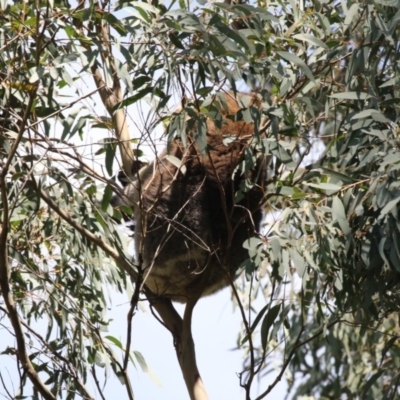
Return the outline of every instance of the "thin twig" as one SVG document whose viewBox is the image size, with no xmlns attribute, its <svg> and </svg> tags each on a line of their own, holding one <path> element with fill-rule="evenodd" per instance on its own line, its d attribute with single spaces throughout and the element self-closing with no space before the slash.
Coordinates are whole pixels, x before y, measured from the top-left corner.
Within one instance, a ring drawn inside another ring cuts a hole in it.
<svg viewBox="0 0 400 400">
<path fill-rule="evenodd" d="M 10 400 L 13 400 L 15 397 L 16 396 L 12 396 L 7 387 L 4 381 L 3 376 L 0 372 L 0 378 L 2 385 L 8 396 Z"/>
<path fill-rule="evenodd" d="M 127 336 L 125 354 L 123 365 L 123 369 L 126 374 L 127 372 L 130 352 L 132 332 L 132 320 L 139 301 L 139 297 L 141 290 L 141 281 L 143 280 L 143 276 L 142 271 L 139 271 L 135 284 L 135 289 L 131 301 L 131 305 L 127 317 L 127 323 L 128 321 L 127 330 Z"/>
<path fill-rule="evenodd" d="M 246 313 L 243 306 L 238 293 L 231 277 L 228 273 L 228 278 L 235 298 L 237 302 L 242 319 L 248 339 L 249 343 L 250 361 L 250 368 L 249 377 L 246 383 L 242 385 L 246 391 L 246 400 L 250 400 L 250 390 L 252 382 L 254 378 L 255 361 L 254 352 L 254 346 L 252 338 L 252 334 L 249 322 L 246 317 Z"/>
<path fill-rule="evenodd" d="M 103 390 L 101 389 L 99 380 L 98 380 L 95 368 L 95 365 L 92 365 L 91 372 L 97 388 L 99 393 L 102 400 L 106 400 L 106 399 L 103 393 Z"/>
</svg>

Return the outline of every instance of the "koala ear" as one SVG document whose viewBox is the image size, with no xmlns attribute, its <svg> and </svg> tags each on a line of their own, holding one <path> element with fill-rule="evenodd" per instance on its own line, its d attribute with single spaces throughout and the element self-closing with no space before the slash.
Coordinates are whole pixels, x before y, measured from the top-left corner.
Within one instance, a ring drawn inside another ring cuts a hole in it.
<svg viewBox="0 0 400 400">
<path fill-rule="evenodd" d="M 140 170 L 141 169 L 146 165 L 145 163 L 139 160 L 134 160 L 132 164 L 131 171 L 131 177 L 128 177 L 124 171 L 120 170 L 117 175 L 118 180 L 121 184 L 123 188 L 124 188 L 135 179 Z"/>
<path fill-rule="evenodd" d="M 127 189 L 129 189 L 129 185 L 135 180 L 136 180 L 136 176 L 131 177 L 133 178 L 128 178 L 124 171 L 120 170 L 118 173 L 116 178 L 121 185 L 123 189 L 120 194 L 116 193 L 113 195 L 110 203 L 113 208 L 118 210 L 121 214 L 124 221 L 128 223 L 128 227 L 132 230 L 134 230 L 133 214 L 133 210 L 130 209 L 126 201 L 123 200 L 122 192 L 123 192 Z M 135 167 L 141 165 L 145 164 L 139 161 L 138 161 L 135 163 Z M 115 219 L 119 224 L 122 220 Z M 136 171 L 135 175 L 137 174 L 138 171 Z"/>
<path fill-rule="evenodd" d="M 122 186 L 124 188 L 131 182 L 123 170 L 120 170 L 117 175 L 117 177 L 119 182 Z"/>
</svg>

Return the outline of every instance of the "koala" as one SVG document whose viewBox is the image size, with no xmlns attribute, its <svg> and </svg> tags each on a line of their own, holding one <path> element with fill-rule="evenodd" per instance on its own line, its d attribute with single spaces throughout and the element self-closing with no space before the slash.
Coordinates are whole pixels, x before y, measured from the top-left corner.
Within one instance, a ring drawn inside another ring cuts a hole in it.
<svg viewBox="0 0 400 400">
<path fill-rule="evenodd" d="M 224 93 L 220 108 L 221 124 L 217 124 L 209 117 L 206 122 L 207 148 L 201 150 L 194 137 L 194 132 L 188 132 L 185 144 L 178 137 L 150 164 L 140 169 L 134 178 L 125 183 L 123 202 L 133 208 L 135 225 L 134 232 L 135 250 L 139 266 L 142 270 L 145 284 L 155 296 L 161 296 L 184 304 L 195 292 L 204 297 L 227 286 L 233 281 L 240 266 L 249 256 L 243 245 L 245 241 L 259 232 L 262 216 L 262 203 L 265 195 L 263 186 L 266 175 L 266 167 L 264 157 L 256 155 L 251 144 L 254 139 L 254 124 L 234 119 L 242 107 L 239 94 L 236 98 L 233 93 Z M 253 151 L 255 161 L 252 168 L 243 175 L 238 167 L 244 159 L 244 151 Z M 258 97 L 251 94 L 251 104 L 257 106 Z M 241 189 L 245 180 L 251 183 L 247 191 Z"/>
</svg>

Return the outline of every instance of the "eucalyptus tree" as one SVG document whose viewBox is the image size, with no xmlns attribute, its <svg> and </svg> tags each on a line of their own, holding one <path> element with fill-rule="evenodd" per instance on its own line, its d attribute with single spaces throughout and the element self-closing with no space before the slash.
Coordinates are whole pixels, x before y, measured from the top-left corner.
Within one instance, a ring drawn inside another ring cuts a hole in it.
<svg viewBox="0 0 400 400">
<path fill-rule="evenodd" d="M 0 1 L 0 6 L 0 213 L 0 275 L 2 323 L 12 340 L 1 348 L 3 357 L 15 357 L 20 372 L 16 396 L 83 398 L 103 397 L 103 388 L 96 371 L 107 366 L 125 385 L 127 398 L 135 398 L 128 370 L 129 363 L 145 363 L 140 353 L 132 351 L 131 327 L 138 301 L 147 299 L 166 327 L 175 335 L 178 359 L 192 400 L 207 398 L 204 389 L 196 390 L 198 374 L 189 324 L 186 328 L 170 301 L 152 301 L 134 255 L 129 248 L 129 235 L 115 222 L 132 213 L 131 209 L 115 210 L 110 204 L 113 193 L 122 193 L 113 176 L 120 169 L 130 176 L 133 163 L 141 160 L 145 149 L 155 149 L 154 134 L 164 131 L 167 144 L 179 136 L 184 143 L 188 131 L 197 126 L 194 138 L 200 148 L 206 144 L 205 120 L 220 120 L 222 110 L 211 106 L 210 96 L 225 90 L 257 93 L 259 106 L 247 105 L 235 116 L 253 124 L 259 150 L 270 158 L 265 204 L 265 228 L 244 243 L 250 258 L 241 266 L 241 277 L 232 285 L 233 299 L 244 321 L 238 328 L 238 345 L 245 357 L 239 381 L 245 399 L 268 397 L 281 379 L 287 379 L 290 396 L 308 395 L 317 398 L 396 398 L 399 392 L 399 325 L 397 315 L 400 303 L 399 164 L 399 13 L 397 1 L 360 2 L 292 1 L 225 2 L 97 1 Z M 126 343 L 121 343 L 113 333 L 103 334 L 110 321 L 107 290 L 131 293 Z M 253 153 L 247 152 L 242 167 L 244 171 L 254 165 Z M 262 385 L 265 374 L 274 374 L 271 385 Z M 249 190 L 252 182 L 245 181 L 237 196 Z M 271 361 L 280 360 L 279 372 L 270 370 Z M 144 103 L 152 110 L 137 117 Z M 97 392 L 90 393 L 88 382 L 97 384 Z M 261 385 L 257 396 L 252 389 L 258 379 Z M 185 365 L 185 353 L 193 362 Z"/>
</svg>

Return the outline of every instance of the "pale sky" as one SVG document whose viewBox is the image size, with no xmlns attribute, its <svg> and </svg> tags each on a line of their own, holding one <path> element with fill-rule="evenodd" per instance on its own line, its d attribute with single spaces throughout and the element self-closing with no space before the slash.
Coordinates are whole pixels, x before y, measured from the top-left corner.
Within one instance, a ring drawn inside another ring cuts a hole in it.
<svg viewBox="0 0 400 400">
<path fill-rule="evenodd" d="M 227 288 L 218 293 L 201 299 L 195 308 L 193 320 L 193 334 L 195 343 L 198 366 L 210 400 L 246 399 L 244 391 L 240 386 L 237 374 L 242 371 L 243 352 L 239 350 L 234 350 L 241 320 L 238 310 L 233 311 L 232 303 L 230 299 L 230 289 Z M 171 335 L 151 314 L 138 311 L 133 320 L 132 348 L 141 351 L 151 369 L 162 383 L 161 388 L 146 374 L 141 371 L 139 367 L 131 372 L 134 392 L 137 400 L 188 400 L 188 395 L 175 353 Z M 111 314 L 116 318 L 110 329 L 110 333 L 125 341 L 126 317 L 129 307 L 129 303 L 122 304 L 125 299 L 121 298 L 122 302 L 115 305 Z M 266 388 L 280 371 L 254 382 L 254 396 Z M 283 380 L 276 387 L 268 398 L 279 400 L 284 399 L 287 389 L 287 383 Z M 124 396 L 123 388 L 117 381 L 109 386 L 106 394 L 122 393 L 117 398 Z M 183 310 L 183 305 L 178 305 L 178 310 Z"/>
</svg>

